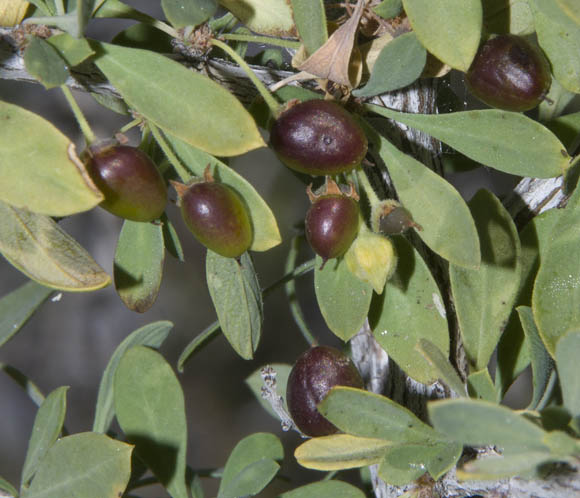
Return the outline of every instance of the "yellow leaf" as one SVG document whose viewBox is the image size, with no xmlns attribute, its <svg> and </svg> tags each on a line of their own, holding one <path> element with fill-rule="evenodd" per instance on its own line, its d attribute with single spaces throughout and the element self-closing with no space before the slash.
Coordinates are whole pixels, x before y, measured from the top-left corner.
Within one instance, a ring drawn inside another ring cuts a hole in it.
<svg viewBox="0 0 580 498">
<path fill-rule="evenodd" d="M 29 6 L 29 2 L 22 0 L 0 0 L 0 26 L 5 27 L 11 27 L 20 23 L 23 19 Z"/>
</svg>

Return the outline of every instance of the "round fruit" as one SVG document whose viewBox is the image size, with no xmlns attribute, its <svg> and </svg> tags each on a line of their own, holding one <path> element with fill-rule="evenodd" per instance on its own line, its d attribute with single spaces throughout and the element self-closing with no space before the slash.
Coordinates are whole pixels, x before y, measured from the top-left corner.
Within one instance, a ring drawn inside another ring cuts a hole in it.
<svg viewBox="0 0 580 498">
<path fill-rule="evenodd" d="M 148 222 L 159 218 L 164 211 L 167 201 L 167 192 L 165 183 L 152 160 L 142 151 L 134 147 L 107 142 L 91 146 L 85 153 L 85 166 L 91 178 L 105 197 L 100 206 L 117 216 L 133 221 Z"/>
<path fill-rule="evenodd" d="M 327 184 L 326 193 L 316 197 L 308 187 L 307 191 L 312 203 L 305 220 L 305 229 L 306 237 L 313 250 L 323 258 L 322 268 L 328 259 L 340 257 L 346 252 L 356 237 L 359 229 L 359 212 L 358 197 L 354 191 L 352 184 L 350 194 L 343 194 L 335 183 L 330 180 Z"/>
<path fill-rule="evenodd" d="M 189 229 L 200 242 L 209 249 L 225 257 L 237 258 L 250 247 L 253 236 L 253 231 L 248 212 L 242 199 L 237 192 L 226 184 L 214 182 L 206 169 L 206 181 L 194 183 L 189 186 L 174 184 L 178 190 L 182 215 L 185 222 Z"/>
<path fill-rule="evenodd" d="M 339 350 L 329 346 L 315 346 L 306 351 L 298 358 L 289 375 L 286 394 L 288 409 L 296 426 L 305 434 L 311 436 L 322 436 L 335 433 L 339 430 L 318 412 L 316 407 L 326 396 L 331 388 L 338 385 L 359 388 L 365 387 L 363 381 L 356 367 L 350 359 Z"/>
<path fill-rule="evenodd" d="M 332 101 L 315 99 L 293 105 L 280 115 L 271 128 L 270 142 L 275 152 L 281 161 L 293 170 L 311 175 L 333 175 L 349 171 L 361 163 L 367 152 L 368 142 L 361 127 L 351 115 L 340 105 Z"/>
<path fill-rule="evenodd" d="M 492 38 L 482 45 L 476 55 L 466 76 L 466 83 L 471 92 L 478 98 L 490 106 L 505 110 L 519 112 L 529 110 L 535 107 L 543 100 L 551 85 L 551 76 L 549 63 L 539 48 L 516 35 L 506 34 Z"/>
</svg>

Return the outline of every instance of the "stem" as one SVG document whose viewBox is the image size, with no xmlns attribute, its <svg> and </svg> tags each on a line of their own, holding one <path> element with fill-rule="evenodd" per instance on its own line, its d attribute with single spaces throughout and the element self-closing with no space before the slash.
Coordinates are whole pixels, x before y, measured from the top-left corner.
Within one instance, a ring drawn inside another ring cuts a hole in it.
<svg viewBox="0 0 580 498">
<path fill-rule="evenodd" d="M 195 350 L 197 349 L 207 341 L 214 337 L 217 332 L 220 328 L 219 322 L 216 320 L 207 327 L 188 344 L 179 357 L 177 366 L 179 373 L 183 372 L 183 368 L 186 362 Z"/>
<path fill-rule="evenodd" d="M 254 73 L 244 59 L 229 46 L 220 40 L 212 39 L 211 44 L 221 49 L 233 59 L 244 71 L 255 86 L 275 117 L 281 112 L 282 107 L 275 99 L 266 87 Z"/>
<path fill-rule="evenodd" d="M 136 118 L 121 128 L 118 133 L 124 134 L 125 133 L 136 126 L 143 122 L 141 118 Z"/>
<path fill-rule="evenodd" d="M 313 270 L 315 266 L 315 258 L 307 261 L 292 270 L 286 270 L 287 272 L 285 275 L 262 290 L 264 297 L 267 297 L 271 292 L 277 288 L 282 284 L 284 284 Z"/>
<path fill-rule="evenodd" d="M 221 34 L 221 38 L 228 40 L 237 41 L 241 41 L 267 44 L 281 47 L 295 49 L 299 49 L 301 45 L 300 42 L 264 36 L 231 33 Z"/>
<path fill-rule="evenodd" d="M 183 166 L 178 158 L 173 151 L 160 130 L 152 123 L 147 123 L 155 139 L 170 162 L 180 177 L 183 183 L 188 183 L 192 176 L 187 169 Z"/>
<path fill-rule="evenodd" d="M 65 85 L 61 85 L 61 89 L 71 109 L 87 143 L 88 146 L 95 142 L 96 138 L 89 124 L 73 96 L 69 88 Z"/>
<path fill-rule="evenodd" d="M 56 14 L 60 16 L 65 15 L 66 12 L 65 11 L 63 0 L 55 0 Z"/>
<path fill-rule="evenodd" d="M 356 173 L 360 186 L 365 193 L 368 199 L 369 203 L 371 207 L 377 205 L 380 201 L 376 193 L 372 187 L 366 175 L 362 169 L 358 169 Z"/>
<path fill-rule="evenodd" d="M 153 18 L 151 18 L 150 25 L 164 32 L 173 38 L 179 38 L 179 34 L 174 28 L 163 22 L 157 19 Z"/>
</svg>

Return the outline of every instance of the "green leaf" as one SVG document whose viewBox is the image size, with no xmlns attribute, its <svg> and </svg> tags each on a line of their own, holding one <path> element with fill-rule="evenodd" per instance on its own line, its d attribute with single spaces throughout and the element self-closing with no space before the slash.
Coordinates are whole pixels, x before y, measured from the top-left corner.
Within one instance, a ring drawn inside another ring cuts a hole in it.
<svg viewBox="0 0 580 498">
<path fill-rule="evenodd" d="M 392 443 L 383 439 L 360 437 L 344 434 L 312 438 L 296 448 L 294 455 L 299 464 L 307 468 L 328 471 L 369 466 L 380 462 L 386 450 Z"/>
<path fill-rule="evenodd" d="M 239 262 L 233 258 L 226 258 L 208 250 L 206 260 L 206 277 L 209 290 L 218 318 L 222 331 L 236 352 L 244 359 L 252 359 L 260 340 L 263 315 L 262 295 L 251 258 L 246 252 L 242 255 Z"/>
<path fill-rule="evenodd" d="M 152 471 L 173 498 L 188 498 L 185 480 L 187 433 L 184 399 L 180 384 L 169 365 L 159 353 L 143 346 L 135 346 L 127 351 L 122 357 L 117 367 L 114 382 L 114 402 L 117 419 L 128 440 L 134 445 L 138 456 Z"/>
<path fill-rule="evenodd" d="M 66 83 L 69 74 L 64 60 L 53 46 L 46 41 L 33 35 L 29 40 L 27 47 L 24 54 L 24 62 L 27 71 L 48 89 L 60 86 Z"/>
<path fill-rule="evenodd" d="M 218 5 L 216 0 L 196 0 L 192 1 L 180 0 L 162 0 L 161 5 L 164 13 L 168 21 L 176 28 L 183 28 L 187 26 L 196 26 L 206 21 L 216 13 Z"/>
<path fill-rule="evenodd" d="M 267 204 L 252 185 L 234 170 L 218 159 L 170 135 L 165 135 L 175 153 L 185 166 L 194 176 L 202 177 L 207 164 L 211 165 L 212 173 L 216 179 L 230 186 L 240 194 L 246 204 L 252 225 L 254 235 L 250 250 L 257 251 L 265 251 L 281 243 L 281 237 L 277 223 L 273 213 Z"/>
<path fill-rule="evenodd" d="M 493 381 L 487 368 L 481 370 L 473 373 L 468 376 L 467 380 L 470 397 L 477 399 L 481 399 L 492 402 L 496 402 L 497 395 Z"/>
<path fill-rule="evenodd" d="M 492 456 L 475 460 L 468 463 L 461 469 L 457 470 L 457 478 L 464 480 L 497 480 L 510 477 L 533 474 L 536 468 L 541 464 L 552 458 L 548 452 L 526 452 L 511 455 L 497 456 Z"/>
<path fill-rule="evenodd" d="M 267 433 L 255 433 L 241 440 L 236 446 L 230 455 L 224 469 L 217 498 L 235 498 L 239 496 L 254 495 L 261 491 L 275 475 L 279 467 L 274 460 L 282 460 L 284 456 L 283 448 L 279 440 L 275 435 Z"/>
<path fill-rule="evenodd" d="M 66 216 L 91 209 L 103 200 L 103 196 L 94 184 L 76 154 L 74 145 L 64 135 L 45 119 L 16 105 L 0 102 L 0 119 L 3 124 L 0 140 L 0 200 L 17 207 L 52 216 Z M 29 137 L 34 137 L 33 147 Z"/>
<path fill-rule="evenodd" d="M 486 32 L 491 33 L 504 34 L 509 33 L 519 35 L 526 35 L 534 32 L 534 19 L 529 5 L 527 0 L 486 0 L 482 2 L 483 12 L 483 23 Z"/>
<path fill-rule="evenodd" d="M 90 498 L 117 497 L 123 494 L 129 480 L 132 447 L 125 443 L 111 439 L 105 435 L 90 433 L 80 433 L 60 439 L 54 443 L 40 463 L 38 470 L 28 490 L 22 494 L 22 498 Z"/>
<path fill-rule="evenodd" d="M 542 257 L 540 268 L 535 282 L 532 298 L 532 306 L 535 322 L 544 343 L 550 355 L 554 356 L 556 345 L 560 337 L 564 336 L 569 330 L 580 326 L 580 269 L 580 245 L 578 241 L 580 234 L 580 188 L 577 188 L 570 198 L 566 207 L 561 213 L 552 233 L 554 234 Z"/>
<path fill-rule="evenodd" d="M 52 45 L 64 60 L 68 66 L 73 67 L 84 61 L 95 53 L 90 46 L 87 40 L 83 38 L 79 39 L 73 37 L 67 33 L 63 33 L 52 36 L 46 40 L 48 44 Z"/>
<path fill-rule="evenodd" d="M 130 114 L 128 107 L 122 99 L 111 95 L 105 95 L 96 93 L 92 92 L 94 93 L 90 93 L 91 97 L 100 105 L 112 111 L 125 116 L 129 116 Z"/>
<path fill-rule="evenodd" d="M 9 365 L 0 362 L 0 371 L 2 371 L 12 379 L 26 394 L 36 406 L 40 406 L 45 398 L 38 386 L 19 370 Z"/>
<path fill-rule="evenodd" d="M 324 4 L 322 0 L 291 0 L 292 14 L 300 40 L 303 42 L 307 55 L 311 55 L 326 42 L 328 38 L 326 14 L 324 8 Z"/>
<path fill-rule="evenodd" d="M 281 494 L 279 498 L 364 498 L 365 496 L 361 490 L 347 483 L 335 480 L 328 480 L 311 483 Z"/>
<path fill-rule="evenodd" d="M 108 430 L 114 415 L 114 400 L 113 383 L 117 367 L 122 357 L 126 351 L 135 346 L 140 345 L 147 346 L 153 348 L 159 348 L 166 338 L 173 327 L 173 323 L 166 321 L 158 321 L 144 326 L 134 331 L 121 342 L 111 357 L 103 373 L 99 387 L 93 426 L 93 432 L 104 433 Z"/>
<path fill-rule="evenodd" d="M 366 109 L 425 132 L 442 141 L 468 157 L 485 165 L 511 174 L 541 178 L 555 177 L 565 173 L 570 159 L 563 145 L 552 132 L 539 123 L 522 114 L 492 109 L 458 112 L 434 115 L 404 113 L 373 105 L 365 105 Z"/>
<path fill-rule="evenodd" d="M 390 19 L 397 16 L 401 13 L 402 9 L 402 0 L 383 0 L 381 3 L 373 7 L 372 10 L 377 14 L 385 19 Z"/>
<path fill-rule="evenodd" d="M 476 371 L 486 368 L 499 340 L 511 311 L 519 287 L 521 267 L 520 260 L 520 243 L 516 227 L 511 217 L 498 199 L 489 191 L 481 190 L 472 198 L 469 205 L 478 230 L 481 247 L 482 261 L 479 270 L 471 270 L 451 264 L 449 269 L 451 286 L 465 350 L 469 361 Z"/>
<path fill-rule="evenodd" d="M 580 332 L 577 330 L 572 330 L 559 341 L 556 348 L 556 363 L 560 380 L 564 405 L 574 417 L 580 417 L 580 378 L 578 364 L 578 360 L 580 353 Z"/>
<path fill-rule="evenodd" d="M 527 452 L 542 452 L 548 450 L 543 441 L 545 432 L 535 424 L 506 407 L 480 400 L 463 399 L 446 400 L 428 403 L 428 408 L 430 419 L 436 430 L 448 435 L 452 439 L 469 446 L 484 446 L 493 445 L 503 448 L 505 454 L 515 454 Z"/>
<path fill-rule="evenodd" d="M 415 348 L 416 344 L 422 339 L 428 339 L 447 357 L 449 353 L 449 332 L 442 298 L 437 285 L 427 266 L 415 248 L 401 236 L 392 238 L 398 257 L 396 272 L 387 283 L 383 295 L 374 297 L 369 318 L 369 322 L 376 340 L 396 363 L 411 377 L 421 383 L 430 384 L 438 379 L 439 371 L 431 366 Z"/>
<path fill-rule="evenodd" d="M 339 386 L 333 388 L 330 392 L 317 407 L 320 413 L 342 431 L 352 435 L 369 438 L 379 438 L 395 443 L 421 443 L 441 440 L 440 436 L 430 427 L 417 418 L 413 413 L 388 398 L 359 389 Z"/>
<path fill-rule="evenodd" d="M 553 361 L 543 344 L 533 318 L 532 309 L 527 306 L 519 306 L 517 310 L 529 347 L 532 366 L 533 382 L 533 397 L 527 409 L 533 410 L 538 409 L 541 402 L 544 406 L 547 400 L 543 399 L 546 394 L 549 396 L 551 390 L 548 386 L 555 381 L 554 374 L 554 366 Z"/>
<path fill-rule="evenodd" d="M 560 139 L 567 149 L 573 146 L 575 139 L 580 133 L 580 111 L 560 116 L 546 123 L 546 126 Z"/>
<path fill-rule="evenodd" d="M 11 485 L 8 481 L 0 477 L 0 490 L 5 492 L 8 493 L 9 497 L 16 497 L 18 496 L 18 492 L 15 487 Z"/>
<path fill-rule="evenodd" d="M 451 364 L 447 356 L 443 354 L 439 348 L 427 339 L 422 338 L 415 347 L 417 350 L 430 365 L 437 374 L 438 380 L 442 381 L 460 397 L 466 397 L 466 387 Z"/>
<path fill-rule="evenodd" d="M 548 57 L 551 65 L 553 75 L 564 88 L 575 93 L 580 93 L 580 32 L 579 25 L 568 18 L 566 14 L 556 7 L 552 10 L 560 13 L 561 18 L 556 19 L 542 11 L 546 7 L 542 4 L 549 2 L 545 0 L 534 0 L 530 2 L 533 13 L 538 42 Z"/>
<path fill-rule="evenodd" d="M 358 332 L 366 320 L 373 292 L 371 284 L 363 282 L 350 272 L 344 259 L 328 261 L 321 271 L 322 258 L 317 255 L 314 276 L 314 283 L 316 298 L 323 317 L 330 330 L 338 337 L 346 342 Z"/>
<path fill-rule="evenodd" d="M 4 296 L 0 300 L 0 347 L 13 337 L 24 325 L 28 320 L 45 301 L 54 290 L 33 282 L 27 282 L 14 291 Z"/>
<path fill-rule="evenodd" d="M 262 367 L 256 370 L 245 379 L 245 382 L 261 405 L 270 415 L 279 420 L 279 418 L 272 408 L 270 403 L 261 397 L 261 389 L 264 384 L 261 373 Z M 292 368 L 290 364 L 275 363 L 268 364 L 276 371 L 276 379 L 277 393 L 284 398 L 283 404 L 287 412 L 288 410 L 286 400 L 286 389 L 288 377 Z"/>
<path fill-rule="evenodd" d="M 181 262 L 185 261 L 184 253 L 181 245 L 180 240 L 174 225 L 164 212 L 161 218 L 162 225 L 163 243 L 168 253 Z"/>
<path fill-rule="evenodd" d="M 465 72 L 469 68 L 479 46 L 482 27 L 482 6 L 480 0 L 439 0 L 435 2 L 431 0 L 403 0 L 403 5 L 414 32 L 427 50 L 439 59 L 453 68 Z"/>
<path fill-rule="evenodd" d="M 117 34 L 112 41 L 115 45 L 127 47 L 149 50 L 160 53 L 172 53 L 172 49 L 171 42 L 172 38 L 166 33 L 149 24 L 139 23 L 131 26 Z"/>
<path fill-rule="evenodd" d="M 252 118 L 239 101 L 225 89 L 205 76 L 195 72 L 164 56 L 145 50 L 117 46 L 105 43 L 95 44 L 99 54 L 96 64 L 132 108 L 166 132 L 174 135 L 189 144 L 216 155 L 225 156 L 238 155 L 265 145 Z"/>
<path fill-rule="evenodd" d="M 177 367 L 179 372 L 182 373 L 184 369 L 185 364 L 196 351 L 208 343 L 212 339 L 216 337 L 216 334 L 220 329 L 218 322 L 214 322 L 207 327 L 199 334 L 193 338 L 183 350 L 178 359 Z"/>
<path fill-rule="evenodd" d="M 161 284 L 165 251 L 164 246 L 163 228 L 161 224 L 138 222 L 125 219 L 116 248 L 114 263 L 114 277 L 115 287 L 122 301 L 130 310 L 142 313 L 148 310 L 155 303 Z"/>
<path fill-rule="evenodd" d="M 425 49 L 418 40 L 414 31 L 396 37 L 382 49 L 374 65 L 368 82 L 363 88 L 353 91 L 353 95 L 357 97 L 366 97 L 378 95 L 405 87 L 419 78 L 425 65 L 427 54 Z"/>
<path fill-rule="evenodd" d="M 37 471 L 40 463 L 52 445 L 57 439 L 62 430 L 63 425 L 66 412 L 66 394 L 69 386 L 64 386 L 56 389 L 47 396 L 39 408 L 34 423 L 22 472 L 21 487 L 25 488 L 27 484 Z"/>
<path fill-rule="evenodd" d="M 51 218 L 12 207 L 0 201 L 0 251 L 9 262 L 29 277 L 45 286 L 68 291 L 90 291 L 102 288 L 110 283 L 110 278 L 83 248 L 54 222 Z"/>
<path fill-rule="evenodd" d="M 295 36 L 295 28 L 289 3 L 285 0 L 245 0 L 242 2 L 238 0 L 219 0 L 220 4 L 227 9 L 248 28 L 257 33 L 278 36 Z"/>
<path fill-rule="evenodd" d="M 554 457 L 564 459 L 569 456 L 580 456 L 580 446 L 577 439 L 572 437 L 563 431 L 553 431 L 545 435 L 544 441 L 550 449 L 552 454 Z"/>
<path fill-rule="evenodd" d="M 480 263 L 480 251 L 477 231 L 470 212 L 464 200 L 454 187 L 438 175 L 410 156 L 401 152 L 386 139 L 367 127 L 370 137 L 382 159 L 387 166 L 401 203 L 411 212 L 414 220 L 424 228 L 417 233 L 421 238 L 433 251 L 454 264 L 476 269 Z"/>
</svg>

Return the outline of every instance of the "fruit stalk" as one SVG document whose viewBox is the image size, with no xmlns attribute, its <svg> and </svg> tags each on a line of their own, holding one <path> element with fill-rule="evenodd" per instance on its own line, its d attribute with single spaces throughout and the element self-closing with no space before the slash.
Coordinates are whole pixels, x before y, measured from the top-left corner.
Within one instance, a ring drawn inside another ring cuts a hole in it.
<svg viewBox="0 0 580 498">
<path fill-rule="evenodd" d="M 70 90 L 66 85 L 61 85 L 61 89 L 70 107 L 81 130 L 85 139 L 87 146 L 92 144 L 96 139 L 95 135 L 90 127 L 88 122 Z"/>
</svg>

